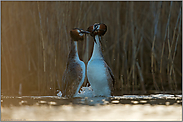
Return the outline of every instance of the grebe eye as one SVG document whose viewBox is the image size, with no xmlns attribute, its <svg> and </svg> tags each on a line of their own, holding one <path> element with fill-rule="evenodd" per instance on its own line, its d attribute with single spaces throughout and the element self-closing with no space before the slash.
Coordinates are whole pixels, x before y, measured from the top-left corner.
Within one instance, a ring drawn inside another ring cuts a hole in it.
<svg viewBox="0 0 183 122">
<path fill-rule="evenodd" d="M 98 25 L 95 25 L 95 28 L 98 28 Z"/>
</svg>

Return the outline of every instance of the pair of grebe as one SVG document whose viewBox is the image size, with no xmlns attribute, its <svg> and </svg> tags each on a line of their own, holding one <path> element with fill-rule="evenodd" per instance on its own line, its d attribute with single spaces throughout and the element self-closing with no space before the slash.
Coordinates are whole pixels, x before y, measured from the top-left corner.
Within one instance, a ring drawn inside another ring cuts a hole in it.
<svg viewBox="0 0 183 122">
<path fill-rule="evenodd" d="M 101 43 L 100 45 L 101 38 L 106 32 L 108 27 L 104 24 L 100 23 L 96 23 L 88 28 L 87 31 L 78 28 L 74 28 L 74 29 L 70 31 L 71 41 L 71 49 L 68 57 L 67 66 L 62 79 L 62 85 L 61 89 L 62 93 L 62 96 L 73 97 L 75 97 L 78 93 L 84 81 L 85 77 L 85 62 L 81 61 L 78 55 L 77 45 L 77 41 L 85 39 L 84 38 L 84 34 L 89 34 L 93 37 L 94 41 L 94 46 L 92 55 L 87 65 L 87 77 L 90 84 L 93 90 L 95 96 L 103 96 L 110 97 L 113 91 L 114 81 L 114 77 L 110 68 L 104 60 L 101 49 Z"/>
</svg>

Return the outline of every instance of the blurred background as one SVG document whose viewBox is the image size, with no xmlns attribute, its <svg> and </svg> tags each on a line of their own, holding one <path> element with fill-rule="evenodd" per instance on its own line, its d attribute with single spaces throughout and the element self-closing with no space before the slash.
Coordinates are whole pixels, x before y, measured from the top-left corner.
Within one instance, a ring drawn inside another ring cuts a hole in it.
<svg viewBox="0 0 183 122">
<path fill-rule="evenodd" d="M 106 24 L 108 29 L 102 40 L 102 49 L 105 60 L 112 70 L 116 80 L 115 89 L 116 95 L 131 94 L 145 94 L 161 92 L 162 93 L 172 93 L 176 94 L 181 93 L 182 89 L 182 2 L 86 2 L 81 2 L 1 2 L 2 17 L 1 22 L 2 27 L 1 48 L 2 53 L 1 66 L 1 94 L 6 95 L 56 95 L 58 89 L 60 89 L 62 76 L 66 67 L 67 59 L 70 49 L 70 30 L 75 27 L 81 28 L 86 30 L 89 26 L 97 22 Z M 93 47 L 92 37 L 86 35 L 86 41 L 78 42 L 78 46 L 80 59 L 87 63 L 91 56 Z M 85 85 L 87 81 L 85 78 Z"/>
</svg>

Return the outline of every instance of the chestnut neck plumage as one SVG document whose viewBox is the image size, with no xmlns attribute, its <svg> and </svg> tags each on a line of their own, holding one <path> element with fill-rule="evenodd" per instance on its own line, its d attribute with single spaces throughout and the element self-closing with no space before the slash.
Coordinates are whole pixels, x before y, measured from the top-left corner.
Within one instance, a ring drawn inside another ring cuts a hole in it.
<svg viewBox="0 0 183 122">
<path fill-rule="evenodd" d="M 78 54 L 77 45 L 77 41 L 75 41 L 71 40 L 71 50 L 69 54 L 69 60 L 80 60 Z"/>
<path fill-rule="evenodd" d="M 91 59 L 103 59 L 103 57 L 101 47 L 100 41 L 99 41 L 101 37 L 98 35 L 95 36 L 96 44 L 94 41 L 94 47 Z"/>
</svg>

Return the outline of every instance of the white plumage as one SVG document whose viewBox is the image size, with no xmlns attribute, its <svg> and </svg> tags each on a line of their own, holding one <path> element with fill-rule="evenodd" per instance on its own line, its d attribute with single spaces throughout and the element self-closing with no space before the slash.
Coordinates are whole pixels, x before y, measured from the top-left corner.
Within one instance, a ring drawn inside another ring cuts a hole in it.
<svg viewBox="0 0 183 122">
<path fill-rule="evenodd" d="M 92 56 L 87 65 L 87 73 L 88 81 L 89 81 L 94 92 L 95 96 L 111 96 L 111 93 L 113 89 L 114 79 L 114 77 L 110 68 L 104 60 L 101 49 L 100 38 L 101 38 L 97 32 L 95 35 L 90 34 L 94 37 L 95 42 L 94 43 L 94 47 L 93 51 Z M 100 23 L 99 26 L 95 25 L 93 26 L 93 30 L 94 30 L 98 32 L 100 31 Z M 94 33 L 95 32 L 88 29 L 89 31 Z M 90 26 L 89 28 L 91 28 Z"/>
</svg>

